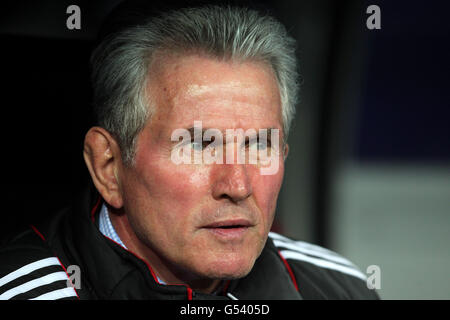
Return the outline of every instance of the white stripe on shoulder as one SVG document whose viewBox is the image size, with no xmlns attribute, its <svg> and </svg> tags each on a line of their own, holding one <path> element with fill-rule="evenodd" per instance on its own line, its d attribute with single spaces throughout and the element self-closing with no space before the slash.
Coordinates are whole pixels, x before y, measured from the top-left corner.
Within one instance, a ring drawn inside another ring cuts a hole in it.
<svg viewBox="0 0 450 320">
<path fill-rule="evenodd" d="M 26 265 L 8 274 L 1 278 L 0 279 L 0 287 L 20 277 L 28 274 L 34 271 L 48 266 L 55 265 L 61 265 L 56 257 L 49 257 L 51 258 L 47 258 L 40 260 L 34 262 Z"/>
<path fill-rule="evenodd" d="M 295 241 L 276 233 L 270 232 L 269 235 L 273 240 L 275 246 L 284 248 L 300 252 L 306 254 L 332 261 L 338 263 L 350 266 L 356 268 L 356 267 L 351 261 L 328 249 L 312 244 L 302 241 Z"/>
<path fill-rule="evenodd" d="M 68 278 L 67 274 L 62 271 L 58 271 L 60 272 L 55 272 L 27 282 L 9 290 L 0 295 L 0 300 L 6 300 L 10 299 L 15 296 L 29 291 L 35 288 L 42 286 L 61 280 L 67 280 Z"/>
<path fill-rule="evenodd" d="M 302 241 L 294 240 L 274 232 L 269 232 L 269 236 L 273 239 L 284 241 L 289 243 L 293 243 L 306 248 L 327 254 L 332 255 L 339 256 L 338 254 L 330 250 L 323 247 L 306 242 Z"/>
<path fill-rule="evenodd" d="M 227 293 L 227 296 L 232 300 L 238 300 L 238 298 L 237 298 L 233 295 L 231 293 Z"/>
<path fill-rule="evenodd" d="M 29 299 L 32 300 L 56 300 L 68 297 L 75 297 L 77 296 L 75 291 L 73 287 L 69 287 L 61 289 L 60 289 L 43 294 L 35 298 Z"/>
<path fill-rule="evenodd" d="M 315 257 L 334 262 L 344 265 L 352 267 L 357 267 L 350 261 L 340 256 L 336 255 L 337 256 L 326 254 L 324 254 L 315 250 L 313 250 L 296 245 L 298 244 L 284 242 L 279 240 L 273 240 L 274 243 L 276 247 L 279 247 L 292 250 L 295 251 L 305 254 L 311 255 Z"/>
<path fill-rule="evenodd" d="M 284 250 L 279 253 L 286 259 L 290 259 L 302 261 L 310 263 L 320 267 L 341 272 L 361 279 L 365 281 L 367 279 L 366 275 L 357 269 L 353 267 L 345 266 L 328 261 L 323 259 L 311 257 L 296 251 Z"/>
</svg>

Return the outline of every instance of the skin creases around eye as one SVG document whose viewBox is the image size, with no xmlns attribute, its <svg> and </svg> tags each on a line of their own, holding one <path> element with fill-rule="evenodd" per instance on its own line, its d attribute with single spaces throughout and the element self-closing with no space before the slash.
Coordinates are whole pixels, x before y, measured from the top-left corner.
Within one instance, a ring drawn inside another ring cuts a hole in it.
<svg viewBox="0 0 450 320">
<path fill-rule="evenodd" d="M 246 163 L 253 163 L 250 161 L 251 155 L 250 155 L 253 151 L 253 155 L 258 161 L 262 158 L 261 152 L 265 152 L 264 156 L 270 156 L 272 151 L 271 148 L 271 141 L 258 141 L 258 139 L 248 139 L 241 147 L 241 152 L 245 152 L 246 159 Z M 214 156 L 219 149 L 226 150 L 226 145 L 214 145 L 214 138 L 210 141 L 193 141 L 189 142 L 189 145 L 193 151 L 193 153 L 197 154 L 208 151 Z M 209 147 L 212 150 L 208 150 Z M 191 155 L 194 157 L 194 154 Z"/>
<path fill-rule="evenodd" d="M 210 164 L 230 164 L 235 163 L 242 164 L 261 165 L 265 166 L 269 164 L 273 161 L 272 157 L 277 155 L 276 148 L 273 147 L 270 140 L 264 141 L 257 139 L 248 139 L 239 146 L 236 145 L 235 151 L 231 150 L 227 151 L 227 144 L 218 144 L 214 143 L 214 140 L 198 141 L 193 140 L 183 144 L 183 147 L 186 157 L 181 163 L 188 164 L 195 164 L 199 165 Z M 226 155 L 229 152 L 234 155 L 238 152 L 237 158 L 227 158 Z"/>
</svg>

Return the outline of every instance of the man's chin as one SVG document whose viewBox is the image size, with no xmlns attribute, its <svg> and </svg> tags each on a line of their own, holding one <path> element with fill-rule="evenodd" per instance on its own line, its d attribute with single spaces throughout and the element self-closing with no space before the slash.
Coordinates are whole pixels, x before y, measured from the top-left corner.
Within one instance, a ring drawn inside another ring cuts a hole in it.
<svg viewBox="0 0 450 320">
<path fill-rule="evenodd" d="M 204 276 L 210 279 L 217 279 L 226 280 L 239 279 L 245 277 L 252 270 L 254 263 L 254 259 L 245 259 L 244 257 L 240 257 L 240 259 L 220 259 L 203 264 L 202 269 L 200 273 Z"/>
<path fill-rule="evenodd" d="M 214 239 L 206 238 L 208 240 L 202 243 L 201 249 L 195 250 L 196 254 L 189 259 L 192 263 L 189 269 L 202 278 L 217 279 L 237 279 L 245 277 L 252 269 L 262 250 L 263 243 L 254 237 L 254 233 L 249 233 L 241 240 L 236 243 L 232 241 L 223 243 Z M 202 240 L 205 240 L 203 233 Z M 202 252 L 202 254 L 197 253 Z"/>
</svg>

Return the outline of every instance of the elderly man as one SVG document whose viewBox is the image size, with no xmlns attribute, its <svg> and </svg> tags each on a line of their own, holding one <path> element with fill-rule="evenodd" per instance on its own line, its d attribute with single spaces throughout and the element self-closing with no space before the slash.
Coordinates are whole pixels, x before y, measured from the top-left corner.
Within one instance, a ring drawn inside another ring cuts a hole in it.
<svg viewBox="0 0 450 320">
<path fill-rule="evenodd" d="M 306 299 L 377 298 L 377 294 L 367 288 L 364 275 L 349 261 L 328 250 L 270 232 L 283 176 L 288 147 L 285 142 L 294 113 L 297 86 L 294 43 L 278 21 L 252 10 L 233 7 L 206 6 L 163 12 L 138 25 L 133 25 L 107 35 L 92 55 L 94 103 L 98 124 L 86 132 L 84 158 L 94 185 L 75 206 L 60 213 L 51 222 L 31 228 L 10 241 L 0 252 L 0 299 Z"/>
</svg>

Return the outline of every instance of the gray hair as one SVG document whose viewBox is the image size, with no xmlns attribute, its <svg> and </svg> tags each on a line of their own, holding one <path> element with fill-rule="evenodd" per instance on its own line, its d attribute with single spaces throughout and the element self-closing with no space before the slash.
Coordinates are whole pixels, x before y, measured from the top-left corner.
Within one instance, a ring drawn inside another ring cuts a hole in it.
<svg viewBox="0 0 450 320">
<path fill-rule="evenodd" d="M 236 7 L 204 6 L 205 7 L 187 8 L 164 13 L 145 22 L 107 36 L 94 51 L 91 58 L 94 107 L 98 123 L 115 137 L 121 150 L 123 162 L 127 165 L 134 165 L 134 160 L 137 136 L 153 113 L 154 108 L 151 97 L 147 96 L 146 85 L 153 57 L 158 52 L 164 51 L 184 53 L 201 52 L 215 58 L 243 61 L 261 61 L 270 65 L 277 79 L 280 92 L 284 137 L 287 139 L 291 122 L 294 116 L 298 88 L 295 49 L 295 42 L 287 33 L 283 25 L 273 18 L 249 9 Z"/>
</svg>

